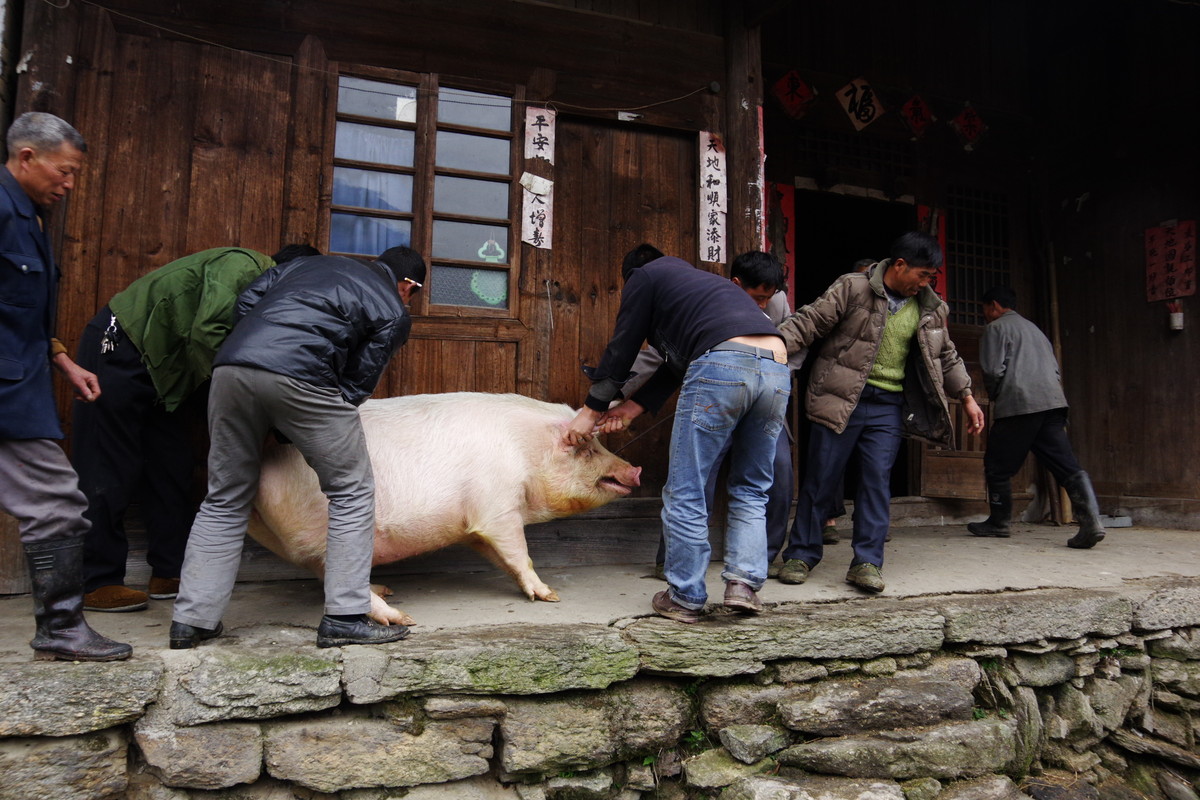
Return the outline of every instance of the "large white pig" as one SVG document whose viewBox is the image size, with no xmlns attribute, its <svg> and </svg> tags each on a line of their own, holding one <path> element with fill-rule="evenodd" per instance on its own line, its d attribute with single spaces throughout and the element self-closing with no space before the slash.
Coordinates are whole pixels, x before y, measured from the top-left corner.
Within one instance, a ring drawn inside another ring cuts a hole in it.
<svg viewBox="0 0 1200 800">
<path fill-rule="evenodd" d="M 510 573 L 530 600 L 558 601 L 558 595 L 535 574 L 525 541 L 524 526 L 593 509 L 629 493 L 640 481 L 641 470 L 616 456 L 594 440 L 579 450 L 562 445 L 563 430 L 575 413 L 568 405 L 547 403 L 519 395 L 463 392 L 399 397 L 364 402 L 360 411 L 376 484 L 376 529 L 373 564 L 388 563 L 457 543 L 467 544 Z M 271 445 L 265 454 L 251 535 L 280 556 L 323 577 L 328 507 L 315 475 L 294 447 Z M 412 620 L 373 593 L 371 616 L 382 622 L 408 624 Z"/>
</svg>

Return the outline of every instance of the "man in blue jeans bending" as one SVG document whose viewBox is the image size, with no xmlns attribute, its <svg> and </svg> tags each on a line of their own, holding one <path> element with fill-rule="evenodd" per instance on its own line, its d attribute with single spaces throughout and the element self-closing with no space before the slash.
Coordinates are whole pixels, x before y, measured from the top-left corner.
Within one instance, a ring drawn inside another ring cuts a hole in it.
<svg viewBox="0 0 1200 800">
<path fill-rule="evenodd" d="M 626 255 L 622 269 L 625 284 L 613 335 L 597 367 L 588 372 L 593 384 L 583 407 L 565 431 L 564 440 L 571 447 L 587 441 L 596 432 L 620 431 L 645 410 L 657 411 L 681 384 L 671 441 L 668 477 L 664 488 L 662 517 L 666 544 L 665 575 L 671 587 L 654 596 L 652 606 L 659 615 L 689 624 L 700 620 L 707 598 L 705 578 L 710 556 L 705 485 L 729 442 L 728 509 L 723 577 L 725 607 L 755 614 L 764 608 L 756 593 L 765 582 L 767 569 L 766 504 L 773 477 L 773 460 L 791 384 L 782 337 L 750 296 L 738 285 L 643 244 Z M 610 409 L 641 347 L 646 340 L 663 356 L 663 364 L 633 396 Z"/>
</svg>

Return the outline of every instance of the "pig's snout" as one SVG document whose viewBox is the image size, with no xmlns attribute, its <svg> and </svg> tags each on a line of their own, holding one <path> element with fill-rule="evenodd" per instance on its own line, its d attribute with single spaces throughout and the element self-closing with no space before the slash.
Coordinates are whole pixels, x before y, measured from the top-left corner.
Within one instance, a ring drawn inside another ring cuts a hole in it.
<svg viewBox="0 0 1200 800">
<path fill-rule="evenodd" d="M 628 467 L 615 470 L 612 474 L 604 476 L 600 482 L 601 486 L 620 495 L 628 495 L 634 487 L 640 486 L 641 467 L 626 466 Z"/>
</svg>

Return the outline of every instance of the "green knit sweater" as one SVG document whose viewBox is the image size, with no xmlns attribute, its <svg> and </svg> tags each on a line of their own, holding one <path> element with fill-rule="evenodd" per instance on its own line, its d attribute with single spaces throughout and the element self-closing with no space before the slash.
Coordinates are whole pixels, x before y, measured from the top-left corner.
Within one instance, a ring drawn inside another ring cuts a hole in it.
<svg viewBox="0 0 1200 800">
<path fill-rule="evenodd" d="M 866 383 L 887 391 L 894 392 L 902 392 L 905 372 L 905 366 L 911 343 L 918 327 L 919 317 L 918 303 L 910 299 L 897 313 L 888 315 L 875 361 Z"/>
</svg>

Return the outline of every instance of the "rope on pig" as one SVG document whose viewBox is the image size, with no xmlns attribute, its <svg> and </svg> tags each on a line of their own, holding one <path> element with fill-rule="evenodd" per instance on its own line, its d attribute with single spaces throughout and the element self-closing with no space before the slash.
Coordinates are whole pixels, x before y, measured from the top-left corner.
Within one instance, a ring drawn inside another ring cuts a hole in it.
<svg viewBox="0 0 1200 800">
<path fill-rule="evenodd" d="M 611 451 L 615 454 L 620 452 L 652 431 L 660 425 L 674 418 L 675 413 L 674 410 L 671 414 L 664 417 L 656 422 L 648 428 L 630 440 L 620 447 Z"/>
</svg>

